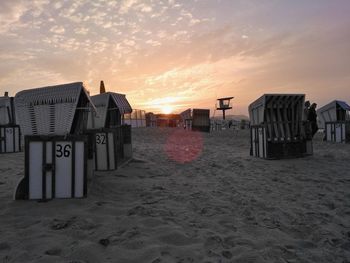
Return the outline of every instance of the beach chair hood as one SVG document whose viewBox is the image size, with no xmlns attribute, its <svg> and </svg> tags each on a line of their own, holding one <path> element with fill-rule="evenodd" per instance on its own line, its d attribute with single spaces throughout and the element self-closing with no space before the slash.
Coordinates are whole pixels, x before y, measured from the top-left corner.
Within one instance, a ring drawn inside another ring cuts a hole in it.
<svg viewBox="0 0 350 263">
<path fill-rule="evenodd" d="M 82 82 L 76 82 L 67 84 L 45 87 L 21 91 L 15 95 L 15 107 L 19 124 L 24 135 L 62 135 L 78 133 L 84 129 L 84 118 L 87 122 L 87 116 L 86 112 L 90 110 L 95 111 L 95 108 Z"/>
<path fill-rule="evenodd" d="M 297 119 L 302 120 L 302 112 L 305 100 L 305 94 L 265 94 L 249 105 L 249 111 L 250 121 L 252 125 L 258 125 L 262 124 L 267 121 L 266 118 L 266 110 L 278 107 L 281 108 L 290 107 L 294 108 L 296 115 Z"/>
<path fill-rule="evenodd" d="M 96 107 L 97 113 L 96 115 L 91 114 L 89 115 L 88 128 L 105 128 L 107 119 L 108 111 L 118 109 L 120 116 L 127 114 L 132 112 L 132 109 L 129 103 L 124 94 L 115 93 L 111 92 L 107 92 L 90 97 Z"/>
<path fill-rule="evenodd" d="M 343 121 L 347 120 L 348 116 L 346 115 L 349 115 L 350 107 L 346 102 L 338 100 L 335 100 L 323 106 L 317 110 L 318 118 L 319 116 L 320 127 L 324 128 L 326 122 L 330 122 Z"/>
</svg>

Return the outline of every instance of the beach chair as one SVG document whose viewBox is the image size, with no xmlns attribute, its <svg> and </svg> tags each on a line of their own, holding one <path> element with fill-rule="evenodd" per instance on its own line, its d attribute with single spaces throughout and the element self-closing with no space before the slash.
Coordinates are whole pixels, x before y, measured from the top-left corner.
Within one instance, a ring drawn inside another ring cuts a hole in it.
<svg viewBox="0 0 350 263">
<path fill-rule="evenodd" d="M 190 109 L 188 109 L 180 113 L 181 120 L 184 128 L 186 130 L 192 130 L 192 110 Z"/>
<path fill-rule="evenodd" d="M 249 106 L 249 111 L 251 126 L 251 155 L 266 159 L 274 159 L 300 157 L 312 154 L 312 140 L 307 138 L 305 134 L 302 116 L 304 104 L 305 95 L 301 94 L 265 94 Z"/>
<path fill-rule="evenodd" d="M 0 97 L 0 153 L 12 153 L 21 151 L 21 136 L 20 127 L 16 123 L 14 104 L 14 97 L 9 97 L 6 92 L 4 97 Z"/>
<path fill-rule="evenodd" d="M 97 114 L 91 112 L 89 115 L 88 124 L 88 132 L 93 138 L 92 142 L 94 150 L 94 159 L 95 169 L 99 171 L 115 170 L 119 166 L 132 158 L 131 133 L 130 125 L 123 124 L 124 120 L 123 121 L 124 114 L 128 114 L 132 112 L 132 109 L 124 94 L 106 92 L 101 94 L 93 96 L 91 98 L 97 110 Z"/>
<path fill-rule="evenodd" d="M 22 91 L 16 94 L 14 101 L 19 124 L 25 137 L 25 176 L 18 184 L 15 193 L 15 199 L 43 199 L 43 200 L 55 198 L 78 198 L 85 197 L 87 193 L 87 185 L 88 181 L 92 176 L 92 170 L 87 169 L 89 166 L 87 142 L 88 138 L 86 134 L 88 115 L 89 111 L 94 110 L 93 104 L 82 82 L 40 88 Z"/>
<path fill-rule="evenodd" d="M 193 109 L 192 112 L 192 129 L 193 131 L 210 132 L 210 110 L 208 109 Z"/>
<path fill-rule="evenodd" d="M 330 142 L 341 143 L 350 143 L 350 107 L 345 101 L 335 100 L 317 110 L 318 117 L 319 121 L 319 127 L 325 131 L 325 140 Z"/>
</svg>

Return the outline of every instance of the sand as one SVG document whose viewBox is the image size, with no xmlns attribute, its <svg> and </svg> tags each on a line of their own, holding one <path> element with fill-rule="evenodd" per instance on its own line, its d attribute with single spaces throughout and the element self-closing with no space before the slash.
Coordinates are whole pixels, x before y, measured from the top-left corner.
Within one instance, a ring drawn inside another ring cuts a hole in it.
<svg viewBox="0 0 350 263">
<path fill-rule="evenodd" d="M 134 160 L 121 169 L 113 172 L 97 172 L 92 182 L 86 199 L 64 200 L 53 200 L 48 202 L 26 201 L 12 201 L 14 186 L 23 175 L 23 153 L 0 155 L 0 262 L 147 262 L 151 263 L 172 262 L 329 262 L 350 262 L 350 145 L 335 144 L 322 142 L 319 135 L 314 143 L 314 156 L 298 159 L 267 161 L 249 156 L 249 131 L 218 131 L 210 134 L 184 133 L 181 129 L 161 128 L 142 128 L 133 130 Z"/>
</svg>

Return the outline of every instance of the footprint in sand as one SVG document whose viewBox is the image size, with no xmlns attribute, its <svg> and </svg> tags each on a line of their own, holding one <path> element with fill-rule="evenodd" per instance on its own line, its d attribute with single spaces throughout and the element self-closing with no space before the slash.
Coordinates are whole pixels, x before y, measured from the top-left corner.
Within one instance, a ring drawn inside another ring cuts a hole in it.
<svg viewBox="0 0 350 263">
<path fill-rule="evenodd" d="M 186 236 L 182 233 L 175 231 L 172 232 L 161 236 L 158 239 L 165 243 L 170 245 L 181 246 L 185 246 L 196 243 L 197 241 L 191 238 Z"/>
<path fill-rule="evenodd" d="M 50 226 L 51 229 L 54 230 L 61 230 L 67 228 L 70 224 L 71 223 L 70 220 L 66 220 L 54 219 Z"/>
<path fill-rule="evenodd" d="M 11 249 L 11 247 L 8 243 L 4 242 L 0 243 L 0 251 L 9 250 Z"/>
<path fill-rule="evenodd" d="M 150 228 L 156 228 L 162 225 L 166 224 L 166 222 L 164 221 L 152 218 L 148 218 L 143 220 L 142 219 L 141 224 L 144 226 Z"/>
<path fill-rule="evenodd" d="M 57 256 L 61 254 L 62 250 L 59 248 L 54 248 L 50 249 L 46 251 L 45 252 L 46 255 L 55 256 Z"/>
<path fill-rule="evenodd" d="M 209 250 L 210 249 L 217 249 L 222 247 L 223 243 L 223 241 L 221 237 L 219 236 L 211 236 L 207 238 L 204 244 L 204 247 Z"/>
</svg>

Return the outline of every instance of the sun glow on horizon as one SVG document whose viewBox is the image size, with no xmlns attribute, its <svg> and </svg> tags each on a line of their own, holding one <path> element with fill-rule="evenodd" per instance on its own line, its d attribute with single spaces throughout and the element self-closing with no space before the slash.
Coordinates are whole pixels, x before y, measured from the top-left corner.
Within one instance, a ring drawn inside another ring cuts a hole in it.
<svg viewBox="0 0 350 263">
<path fill-rule="evenodd" d="M 162 113 L 167 114 L 169 114 L 173 112 L 173 107 L 169 105 L 165 105 L 161 107 L 161 109 Z"/>
</svg>

